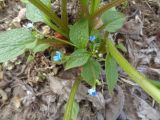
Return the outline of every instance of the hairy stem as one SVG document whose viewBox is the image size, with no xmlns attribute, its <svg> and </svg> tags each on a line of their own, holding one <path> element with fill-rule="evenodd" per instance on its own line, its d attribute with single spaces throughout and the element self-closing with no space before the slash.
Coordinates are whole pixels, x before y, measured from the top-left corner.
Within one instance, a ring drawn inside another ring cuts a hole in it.
<svg viewBox="0 0 160 120">
<path fill-rule="evenodd" d="M 68 26 L 68 21 L 67 8 L 67 0 L 62 0 L 61 3 L 61 20 L 64 22 L 65 26 Z"/>
<path fill-rule="evenodd" d="M 69 38 L 69 35 L 63 31 L 63 30 L 59 28 L 55 25 L 48 19 L 46 19 L 45 22 L 47 25 L 57 32 L 61 34 L 67 38 Z"/>
<path fill-rule="evenodd" d="M 89 16 L 88 5 L 88 0 L 82 1 L 84 0 L 80 0 L 79 2 L 80 4 L 80 8 L 81 12 L 80 13 L 81 17 L 88 17 Z"/>
<path fill-rule="evenodd" d="M 67 41 L 67 40 L 60 39 L 53 36 L 49 37 L 51 36 L 46 36 L 49 38 L 48 41 L 51 42 L 57 41 L 58 42 L 70 45 L 70 46 L 77 47 L 76 45 L 72 44 L 72 43 Z"/>
<path fill-rule="evenodd" d="M 47 25 L 57 32 L 61 34 L 67 38 L 69 38 L 69 35 L 66 33 L 61 29 L 51 22 L 48 18 L 49 17 L 46 17 L 45 22 Z"/>
<path fill-rule="evenodd" d="M 81 81 L 81 80 L 79 77 L 74 83 L 72 88 L 71 91 L 69 98 L 67 102 L 66 108 L 64 116 L 64 120 L 71 120 L 71 116 L 72 112 L 73 104 L 76 92 L 77 92 L 79 85 Z"/>
<path fill-rule="evenodd" d="M 49 8 L 47 7 L 49 6 L 47 6 L 42 2 L 39 0 L 29 0 L 29 2 L 30 2 L 39 9 L 49 18 L 56 24 L 60 27 L 62 28 L 60 29 L 64 29 L 64 31 L 68 33 L 69 29 L 68 29 L 57 15 Z"/>
<path fill-rule="evenodd" d="M 113 44 L 112 41 L 108 40 L 107 41 L 107 48 L 112 56 L 113 56 L 116 61 L 121 67 L 134 81 L 140 85 L 140 88 L 141 86 L 144 90 L 146 92 L 151 96 L 159 103 L 160 103 L 160 90 L 156 87 L 143 75 L 138 72 L 137 71 L 134 67 L 131 66 L 125 58 L 121 55 Z"/>
<path fill-rule="evenodd" d="M 91 0 L 90 11 L 90 15 L 93 15 L 94 13 L 97 9 L 99 5 L 100 1 L 101 0 Z"/>
<path fill-rule="evenodd" d="M 91 17 L 91 19 L 95 19 L 95 18 L 100 16 L 107 10 L 113 7 L 117 6 L 126 1 L 127 0 L 113 0 L 112 2 L 108 3 L 97 10 Z"/>
</svg>

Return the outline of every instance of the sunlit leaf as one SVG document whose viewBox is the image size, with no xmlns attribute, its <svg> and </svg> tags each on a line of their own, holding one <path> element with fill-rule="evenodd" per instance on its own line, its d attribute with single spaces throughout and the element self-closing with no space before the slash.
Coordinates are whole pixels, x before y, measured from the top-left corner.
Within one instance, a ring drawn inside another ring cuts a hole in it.
<svg viewBox="0 0 160 120">
<path fill-rule="evenodd" d="M 85 64 L 85 62 L 86 64 L 89 58 L 90 58 L 90 54 L 84 49 L 80 49 L 76 50 L 73 54 L 72 53 L 66 64 L 65 68 L 66 70 L 72 68 L 79 67 Z"/>
<path fill-rule="evenodd" d="M 108 88 L 110 93 L 112 93 L 112 92 L 115 87 L 117 83 L 118 77 L 117 65 L 116 62 L 113 57 L 109 54 L 106 56 L 105 67 L 106 75 Z"/>
<path fill-rule="evenodd" d="M 79 48 L 86 48 L 88 42 L 89 36 L 88 21 L 84 19 L 82 20 L 81 20 L 76 23 L 72 26 L 70 30 L 70 34 L 69 34 L 71 42 L 77 46 Z"/>
<path fill-rule="evenodd" d="M 119 12 L 114 8 L 111 9 L 103 13 L 101 18 L 105 27 L 105 30 L 109 32 L 115 32 L 120 29 L 123 25 L 125 20 L 125 18 L 124 14 L 123 14 Z"/>
<path fill-rule="evenodd" d="M 43 13 L 37 8 L 32 4 L 29 2 L 27 2 L 26 5 L 26 15 L 27 19 L 31 20 L 33 22 L 40 22 L 40 21 L 44 22 L 45 21 L 44 17 L 45 17 Z M 49 0 L 40 0 L 47 5 L 49 5 L 47 4 L 51 1 Z"/>
<path fill-rule="evenodd" d="M 0 35 L 0 62 L 4 62 L 8 60 L 10 60 L 24 53 L 26 51 L 24 50 L 35 48 L 33 47 L 37 44 L 35 44 L 35 38 L 32 34 L 32 32 L 25 28 L 21 28 L 19 29 L 15 29 L 4 32 L 1 32 Z"/>
<path fill-rule="evenodd" d="M 75 100 L 73 103 L 72 113 L 71 118 L 73 120 L 77 120 L 78 115 L 79 111 L 79 105 Z"/>
<path fill-rule="evenodd" d="M 94 86 L 96 82 L 96 81 L 99 77 L 99 75 L 101 70 L 101 66 L 100 65 L 97 61 L 93 59 L 89 59 L 87 63 L 82 67 L 82 70 L 81 75 L 86 82 L 92 86 Z"/>
</svg>

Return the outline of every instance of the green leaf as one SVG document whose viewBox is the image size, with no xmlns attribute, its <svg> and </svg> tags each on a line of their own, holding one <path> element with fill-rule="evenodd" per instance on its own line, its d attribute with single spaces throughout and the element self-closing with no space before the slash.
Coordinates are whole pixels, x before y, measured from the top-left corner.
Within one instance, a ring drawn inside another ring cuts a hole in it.
<svg viewBox="0 0 160 120">
<path fill-rule="evenodd" d="M 94 59 L 89 59 L 87 63 L 83 66 L 82 70 L 81 75 L 86 82 L 90 85 L 93 86 L 96 84 L 96 80 L 100 77 L 99 76 L 101 69 L 101 67 L 99 63 Z"/>
<path fill-rule="evenodd" d="M 34 44 L 35 42 L 35 38 L 32 34 L 32 32 L 25 28 L 21 28 L 19 29 L 15 29 L 4 32 L 1 32 L 0 35 L 0 62 L 4 62 L 12 59 L 24 53 L 26 49 L 30 49 L 34 48 L 35 44 Z"/>
<path fill-rule="evenodd" d="M 79 111 L 79 105 L 75 100 L 73 103 L 72 113 L 71 118 L 73 120 L 77 120 L 78 115 Z"/>
<path fill-rule="evenodd" d="M 32 49 L 34 53 L 41 52 L 42 52 L 48 48 L 50 47 L 50 45 L 46 43 L 43 43 L 39 44 L 39 43 Z"/>
<path fill-rule="evenodd" d="M 119 12 L 114 8 L 111 9 L 103 13 L 101 18 L 105 26 L 105 30 L 109 32 L 115 32 L 123 26 L 125 19 L 125 18 L 124 14 L 123 14 Z"/>
<path fill-rule="evenodd" d="M 68 101 L 67 102 L 65 111 L 64 116 L 64 120 L 71 120 L 72 112 L 73 105 L 75 98 L 76 93 L 81 82 L 81 78 L 79 76 L 76 81 L 75 79 L 73 86 L 72 86 Z"/>
<path fill-rule="evenodd" d="M 123 70 L 138 84 L 139 84 L 140 87 L 142 87 L 142 89 L 155 99 L 159 104 L 160 102 L 160 89 L 159 89 L 150 82 L 144 75 L 140 73 L 125 59 L 116 48 L 112 41 L 111 40 L 107 40 L 107 46 L 108 50 L 110 53 L 114 58 Z"/>
<path fill-rule="evenodd" d="M 87 5 L 88 4 L 88 0 L 80 0 L 80 1 L 83 5 Z"/>
<path fill-rule="evenodd" d="M 105 66 L 106 75 L 108 87 L 110 93 L 112 93 L 113 90 L 117 83 L 118 79 L 118 74 L 116 61 L 114 59 L 109 53 L 106 57 Z"/>
<path fill-rule="evenodd" d="M 21 0 L 21 2 L 25 3 L 25 4 L 30 2 L 27 0 Z"/>
<path fill-rule="evenodd" d="M 77 120 L 78 115 L 79 111 L 79 105 L 74 99 L 73 104 L 72 110 L 71 119 L 73 120 Z M 65 112 L 66 110 L 66 105 L 68 104 L 65 104 Z"/>
<path fill-rule="evenodd" d="M 92 16 L 99 7 L 101 0 L 92 0 L 90 6 L 90 13 Z"/>
<path fill-rule="evenodd" d="M 29 55 L 27 59 L 27 63 L 30 63 L 34 61 L 35 57 L 31 55 Z"/>
<path fill-rule="evenodd" d="M 127 49 L 126 48 L 123 44 L 124 43 L 118 43 L 120 44 L 116 45 L 116 47 L 126 53 L 127 53 Z"/>
<path fill-rule="evenodd" d="M 90 58 L 90 54 L 84 49 L 80 49 L 76 50 L 73 54 L 72 53 L 66 64 L 65 68 L 66 70 L 72 68 L 79 67 L 85 64 L 85 62 L 86 64 L 89 58 Z"/>
<path fill-rule="evenodd" d="M 26 15 L 27 19 L 31 20 L 33 22 L 41 22 L 39 21 L 43 22 L 46 20 L 44 19 L 45 17 L 43 13 L 37 8 L 32 4 L 29 2 L 27 2 L 26 5 Z M 49 0 L 40 0 L 47 5 L 49 5 L 47 4 L 51 1 Z"/>
<path fill-rule="evenodd" d="M 71 27 L 69 37 L 70 37 L 70 41 L 74 44 L 79 48 L 86 48 L 88 42 L 89 36 L 88 21 L 86 19 L 82 19 L 84 20 L 81 20 L 76 23 Z"/>
</svg>

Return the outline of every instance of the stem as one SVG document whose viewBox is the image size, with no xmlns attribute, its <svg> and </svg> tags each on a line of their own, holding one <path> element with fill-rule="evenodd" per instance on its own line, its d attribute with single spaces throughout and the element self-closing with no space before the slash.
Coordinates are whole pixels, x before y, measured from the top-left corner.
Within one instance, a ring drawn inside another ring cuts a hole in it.
<svg viewBox="0 0 160 120">
<path fill-rule="evenodd" d="M 68 26 L 68 21 L 67 8 L 67 0 L 62 0 L 61 3 L 61 20 L 64 21 L 65 26 Z"/>
<path fill-rule="evenodd" d="M 76 93 L 78 89 L 79 85 L 81 81 L 79 77 L 74 83 L 72 88 L 71 91 L 69 98 L 67 102 L 66 108 L 64 116 L 64 120 L 71 120 L 72 109 L 75 96 Z"/>
<path fill-rule="evenodd" d="M 90 10 L 90 15 L 93 15 L 97 8 L 98 8 L 100 1 L 101 0 L 93 0 L 91 1 Z"/>
<path fill-rule="evenodd" d="M 63 43 L 67 44 L 71 46 L 78 47 L 76 46 L 70 42 L 66 41 L 68 40 L 64 40 L 57 38 L 53 37 L 55 38 L 53 39 Z"/>
<path fill-rule="evenodd" d="M 107 41 L 107 48 L 112 56 L 113 56 L 116 61 L 127 74 L 137 83 L 143 88 L 145 92 L 146 92 L 151 96 L 159 103 L 160 103 L 160 90 L 156 87 L 149 81 L 148 81 L 146 77 L 145 77 L 141 74 L 138 72 L 137 71 L 134 67 L 131 66 L 125 58 L 121 55 L 113 44 L 112 41 L 108 40 Z"/>
<path fill-rule="evenodd" d="M 49 20 L 47 16 L 46 15 L 45 23 L 54 30 L 59 33 L 63 35 L 67 38 L 68 38 L 68 34 L 66 34 L 63 30 L 59 28 Z"/>
<path fill-rule="evenodd" d="M 50 42 L 54 41 L 54 40 L 59 42 L 62 43 L 67 44 L 74 47 L 78 47 L 76 45 L 72 44 L 72 43 L 67 41 L 67 40 L 60 39 L 53 36 L 52 37 L 48 36 L 46 37 L 51 38 L 47 40 Z"/>
<path fill-rule="evenodd" d="M 55 25 L 48 19 L 46 19 L 45 22 L 47 25 L 57 32 L 63 35 L 67 38 L 69 38 L 68 34 L 67 34 L 62 30 Z"/>
<path fill-rule="evenodd" d="M 90 11 L 90 15 L 94 15 L 93 14 L 95 10 L 95 0 L 92 0 L 91 3 Z"/>
<path fill-rule="evenodd" d="M 102 39 L 100 43 L 99 50 L 98 48 L 99 53 L 105 54 L 107 52 L 106 45 L 106 39 Z M 108 33 L 106 32 L 105 31 L 104 38 L 107 38 L 108 37 Z"/>
<path fill-rule="evenodd" d="M 160 81 L 152 80 L 149 79 L 150 82 L 157 87 L 160 88 Z"/>
<path fill-rule="evenodd" d="M 90 9 L 89 13 L 90 11 L 89 22 L 90 20 L 89 24 L 90 22 L 89 27 L 90 31 L 93 29 L 96 24 L 95 25 L 96 21 L 96 20 L 91 19 L 91 16 L 95 13 L 96 9 L 96 6 L 97 0 L 91 0 Z M 99 1 L 100 0 L 98 0 L 98 1 Z"/>
<path fill-rule="evenodd" d="M 58 38 L 54 37 L 55 36 L 46 35 L 44 36 L 48 38 L 44 40 L 39 40 L 39 42 L 44 43 L 52 43 L 50 44 L 58 42 L 61 43 L 67 44 L 74 47 L 78 47 L 77 46 L 70 42 L 69 41 Z M 41 34 L 41 32 L 39 30 L 35 29 L 37 33 Z"/>
<path fill-rule="evenodd" d="M 64 28 L 64 31 L 68 33 L 69 29 L 68 29 L 57 15 L 50 9 L 49 8 L 49 7 L 44 4 L 44 3 L 39 0 L 29 0 L 29 2 L 30 2 L 39 9 L 49 18 L 56 24 L 62 28 L 63 30 Z"/>
<path fill-rule="evenodd" d="M 81 0 L 79 1 L 80 5 L 81 15 L 80 13 L 81 17 L 88 17 L 89 16 L 88 5 L 88 0 L 82 1 L 84 0 Z"/>
<path fill-rule="evenodd" d="M 96 13 L 92 15 L 91 18 L 91 19 L 95 19 L 95 18 L 100 16 L 107 10 L 113 7 L 120 5 L 121 3 L 127 1 L 125 0 L 115 0 L 113 1 L 109 3 L 108 3 L 100 8 L 100 9 L 95 12 Z"/>
<path fill-rule="evenodd" d="M 104 29 L 106 25 L 105 26 L 104 24 L 97 29 L 100 31 Z"/>
</svg>

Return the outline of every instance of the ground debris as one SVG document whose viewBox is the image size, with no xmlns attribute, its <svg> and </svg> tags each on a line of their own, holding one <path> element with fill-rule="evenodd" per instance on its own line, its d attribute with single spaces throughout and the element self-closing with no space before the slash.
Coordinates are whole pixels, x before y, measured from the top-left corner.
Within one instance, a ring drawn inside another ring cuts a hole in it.
<svg viewBox="0 0 160 120">
<path fill-rule="evenodd" d="M 0 66 L 0 97 L 1 95 L 0 104 L 0 120 L 63 120 L 64 110 L 64 106 L 66 103 L 74 81 L 79 74 L 79 70 L 75 69 L 72 71 L 63 71 L 63 66 L 58 66 L 56 65 L 42 53 L 38 53 L 32 63 L 28 64 L 24 55 L 14 60 L 2 65 L 2 70 Z M 121 35 L 123 39 L 121 39 L 128 51 L 126 55 L 132 65 L 140 72 L 144 74 L 149 78 L 156 80 L 160 80 L 160 30 L 159 32 L 160 24 L 160 4 L 159 0 L 129 0 L 129 6 L 127 10 L 127 19 L 124 26 L 115 36 Z M 106 87 L 98 88 L 98 93 L 97 97 L 92 97 L 87 94 L 87 92 L 90 87 L 85 85 L 82 81 L 75 99 L 80 104 L 80 112 L 77 120 L 116 120 L 119 115 L 121 116 L 117 120 L 160 120 L 160 106 L 151 99 L 137 84 L 130 82 L 128 77 L 122 72 L 120 72 L 120 77 L 123 77 L 123 81 L 119 81 L 119 86 L 115 90 L 115 95 L 110 96 Z M 6 2 L 1 6 L 0 4 L 0 31 L 4 31 L 13 28 L 22 27 L 21 23 L 25 17 L 25 7 L 15 0 L 2 0 Z M 77 1 L 71 0 L 68 6 L 69 19 L 71 24 L 76 17 L 75 15 L 78 5 Z M 52 5 L 53 10 L 60 16 L 60 2 L 56 0 Z M 41 23 L 37 23 L 37 27 L 41 26 L 44 34 L 48 34 L 50 31 L 48 27 Z M 14 25 L 14 19 L 16 23 Z"/>
</svg>

